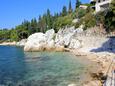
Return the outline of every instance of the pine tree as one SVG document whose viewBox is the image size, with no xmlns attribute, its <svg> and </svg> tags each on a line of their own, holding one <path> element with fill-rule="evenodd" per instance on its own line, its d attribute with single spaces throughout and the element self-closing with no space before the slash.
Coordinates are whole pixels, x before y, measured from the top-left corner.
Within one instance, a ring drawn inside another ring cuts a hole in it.
<svg viewBox="0 0 115 86">
<path fill-rule="evenodd" d="M 40 15 L 39 20 L 38 24 L 39 23 L 38 27 L 39 25 L 40 32 L 45 32 L 47 28 L 47 15 L 45 14 L 43 14 L 42 18 Z"/>
<path fill-rule="evenodd" d="M 64 16 L 68 15 L 67 14 L 67 10 L 66 6 L 63 6 L 62 13 L 61 15 Z"/>
<path fill-rule="evenodd" d="M 31 20 L 31 25 L 30 30 L 31 28 L 30 32 L 31 30 L 31 34 L 36 32 L 37 30 L 37 22 L 36 18 L 35 18 Z"/>
<path fill-rule="evenodd" d="M 76 0 L 76 9 L 80 6 L 81 2 L 78 0 Z"/>
<path fill-rule="evenodd" d="M 72 11 L 71 0 L 69 2 L 69 6 L 68 13 L 71 14 L 73 10 Z"/>
<path fill-rule="evenodd" d="M 50 13 L 50 11 L 51 10 L 47 9 L 47 30 L 52 28 L 52 17 Z"/>
</svg>

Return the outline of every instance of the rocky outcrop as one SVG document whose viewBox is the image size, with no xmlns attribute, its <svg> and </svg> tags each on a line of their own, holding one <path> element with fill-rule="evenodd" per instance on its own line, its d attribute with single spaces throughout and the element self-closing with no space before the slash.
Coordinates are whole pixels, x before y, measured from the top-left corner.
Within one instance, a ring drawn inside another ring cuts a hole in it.
<svg viewBox="0 0 115 86">
<path fill-rule="evenodd" d="M 64 48 L 68 48 L 75 49 L 79 48 L 81 45 L 79 44 L 81 44 L 79 40 L 74 37 L 74 34 L 78 33 L 77 32 L 77 30 L 73 27 L 68 28 L 66 27 L 65 29 L 61 29 L 57 32 L 59 33 L 54 33 L 56 32 L 52 29 L 47 31 L 46 32 L 45 34 L 41 33 L 37 33 L 33 34 L 30 36 L 29 37 L 27 40 L 27 44 L 26 42 L 24 49 L 26 51 L 41 51 L 45 50 L 52 51 L 50 50 L 60 51 L 64 51 Z"/>
<path fill-rule="evenodd" d="M 36 33 L 29 36 L 26 43 L 24 47 L 24 51 L 38 51 L 49 50 L 53 50 L 55 48 L 55 44 L 53 39 L 55 35 L 55 33 L 53 29 L 49 30 L 44 34 L 45 33 Z"/>
<path fill-rule="evenodd" d="M 46 43 L 45 50 L 51 51 L 54 50 L 55 46 L 55 40 L 54 42 L 55 33 L 54 29 L 52 29 L 45 32 L 47 33 L 45 33 L 46 39 Z"/>
<path fill-rule="evenodd" d="M 46 40 L 46 35 L 42 33 L 37 33 L 30 35 L 29 38 L 28 38 L 24 48 L 24 51 L 40 51 L 44 50 L 44 47 L 45 49 L 47 38 Z"/>
<path fill-rule="evenodd" d="M 69 27 L 68 29 L 68 27 L 60 29 L 56 34 L 55 31 L 53 29 L 49 30 L 44 34 L 45 33 L 37 33 L 33 34 L 27 39 L 27 43 L 25 45 L 24 50 L 27 51 L 37 51 L 46 50 L 50 51 L 52 50 L 61 51 L 59 50 L 63 51 L 65 49 L 63 48 L 75 49 L 79 50 L 81 52 L 99 52 L 103 51 L 110 52 L 115 52 L 115 38 L 112 38 L 104 36 L 88 35 L 92 33 L 88 30 L 89 31 L 83 31 L 83 26 L 82 24 L 79 28 L 75 29 L 75 27 Z"/>
<path fill-rule="evenodd" d="M 79 41 L 81 40 L 75 39 L 71 39 L 69 47 L 71 49 L 79 49 L 79 48 L 83 46 L 80 44 L 83 44 Z"/>
<path fill-rule="evenodd" d="M 78 39 L 77 41 L 76 37 L 75 39 L 74 36 L 77 32 L 78 30 L 74 28 L 76 27 L 69 27 L 71 28 L 60 29 L 58 33 L 57 32 L 55 42 L 56 44 L 54 45 L 59 46 L 65 46 L 63 47 L 67 48 L 78 49 L 76 48 L 80 47 L 80 43 Z M 77 43 L 78 43 L 78 44 L 77 45 Z"/>
</svg>

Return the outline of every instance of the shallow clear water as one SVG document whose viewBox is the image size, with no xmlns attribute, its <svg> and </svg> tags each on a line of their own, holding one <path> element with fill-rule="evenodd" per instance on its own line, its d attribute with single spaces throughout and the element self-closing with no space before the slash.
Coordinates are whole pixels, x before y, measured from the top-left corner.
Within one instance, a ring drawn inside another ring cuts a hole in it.
<svg viewBox="0 0 115 86">
<path fill-rule="evenodd" d="M 23 50 L 22 48 L 13 46 L 14 47 L 8 46 L 0 46 L 0 86 L 37 86 L 68 86 L 68 84 L 74 83 L 80 86 L 80 80 L 85 72 L 86 72 L 87 63 L 85 63 L 82 61 L 83 59 L 76 58 L 75 56 L 67 52 L 30 52 L 23 52 Z"/>
</svg>

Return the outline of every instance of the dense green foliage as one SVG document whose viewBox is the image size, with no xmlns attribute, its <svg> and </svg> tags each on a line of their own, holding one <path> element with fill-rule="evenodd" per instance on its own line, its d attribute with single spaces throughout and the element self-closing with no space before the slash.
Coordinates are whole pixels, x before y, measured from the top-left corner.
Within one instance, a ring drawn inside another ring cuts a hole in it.
<svg viewBox="0 0 115 86">
<path fill-rule="evenodd" d="M 96 19 L 98 24 L 102 24 L 104 28 L 106 28 L 107 33 L 108 32 L 115 31 L 115 1 L 113 0 L 112 1 L 110 5 L 110 8 L 104 11 L 100 12 L 96 14 Z"/>
<path fill-rule="evenodd" d="M 6 40 L 11 41 L 19 41 L 19 40 L 27 38 L 28 36 L 36 32 L 41 32 L 45 33 L 48 30 L 53 28 L 55 31 L 56 32 L 61 28 L 63 28 L 67 26 L 72 26 L 74 25 L 77 29 L 80 25 L 84 25 L 85 26 L 84 29 L 85 30 L 91 27 L 93 27 L 97 25 L 102 24 L 106 29 L 106 31 L 111 32 L 109 31 L 114 31 L 115 29 L 115 0 L 113 0 L 110 6 L 110 9 L 106 10 L 107 11 L 100 12 L 95 15 L 94 12 L 94 10 L 89 6 L 93 6 L 90 4 L 84 4 L 89 7 L 86 8 L 88 9 L 83 9 L 79 8 L 79 7 L 81 3 L 79 0 L 76 0 L 76 3 L 74 11 L 72 8 L 71 1 L 69 3 L 68 8 L 65 6 L 63 6 L 62 11 L 59 13 L 54 13 L 56 14 L 52 15 L 49 9 L 47 9 L 47 10 L 41 17 L 41 14 L 37 20 L 37 18 L 33 18 L 31 21 L 25 20 L 19 25 L 14 28 L 10 29 L 4 29 L 0 30 L 0 42 L 5 41 L 3 40 L 8 41 Z M 78 19 L 78 22 L 74 23 L 72 23 L 73 19 Z"/>
<path fill-rule="evenodd" d="M 81 4 L 80 0 L 76 0 L 76 9 L 79 8 L 80 4 Z"/>
<path fill-rule="evenodd" d="M 96 21 L 95 16 L 91 13 L 93 12 L 90 12 L 88 13 L 83 17 L 81 21 L 82 21 L 82 22 L 85 26 L 85 30 L 87 28 L 94 27 L 96 25 Z"/>
<path fill-rule="evenodd" d="M 62 16 L 66 16 L 67 14 L 67 10 L 66 6 L 63 6 L 62 13 L 61 14 Z"/>
<path fill-rule="evenodd" d="M 71 4 L 71 1 L 69 3 L 68 12 L 70 15 L 73 11 Z"/>
<path fill-rule="evenodd" d="M 58 17 L 55 23 L 54 24 L 56 33 L 60 28 L 62 28 L 66 26 L 70 26 L 72 24 L 72 20 L 73 20 L 71 16 L 72 15 L 68 15 L 63 17 Z"/>
<path fill-rule="evenodd" d="M 10 30 L 4 29 L 2 30 L 0 30 L 0 41 L 2 39 L 3 40 L 11 38 L 10 37 Z"/>
</svg>

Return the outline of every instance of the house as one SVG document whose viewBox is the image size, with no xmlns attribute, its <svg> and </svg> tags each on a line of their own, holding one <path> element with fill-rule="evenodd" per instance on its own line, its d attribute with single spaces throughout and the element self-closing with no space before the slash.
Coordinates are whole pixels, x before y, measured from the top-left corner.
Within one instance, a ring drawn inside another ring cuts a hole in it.
<svg viewBox="0 0 115 86">
<path fill-rule="evenodd" d="M 95 11 L 97 12 L 101 11 L 105 11 L 104 10 L 109 8 L 109 4 L 111 3 L 111 0 L 91 0 L 91 3 L 95 3 Z"/>
<path fill-rule="evenodd" d="M 83 9 L 87 9 L 88 6 L 84 5 L 80 5 L 79 8 Z"/>
</svg>

